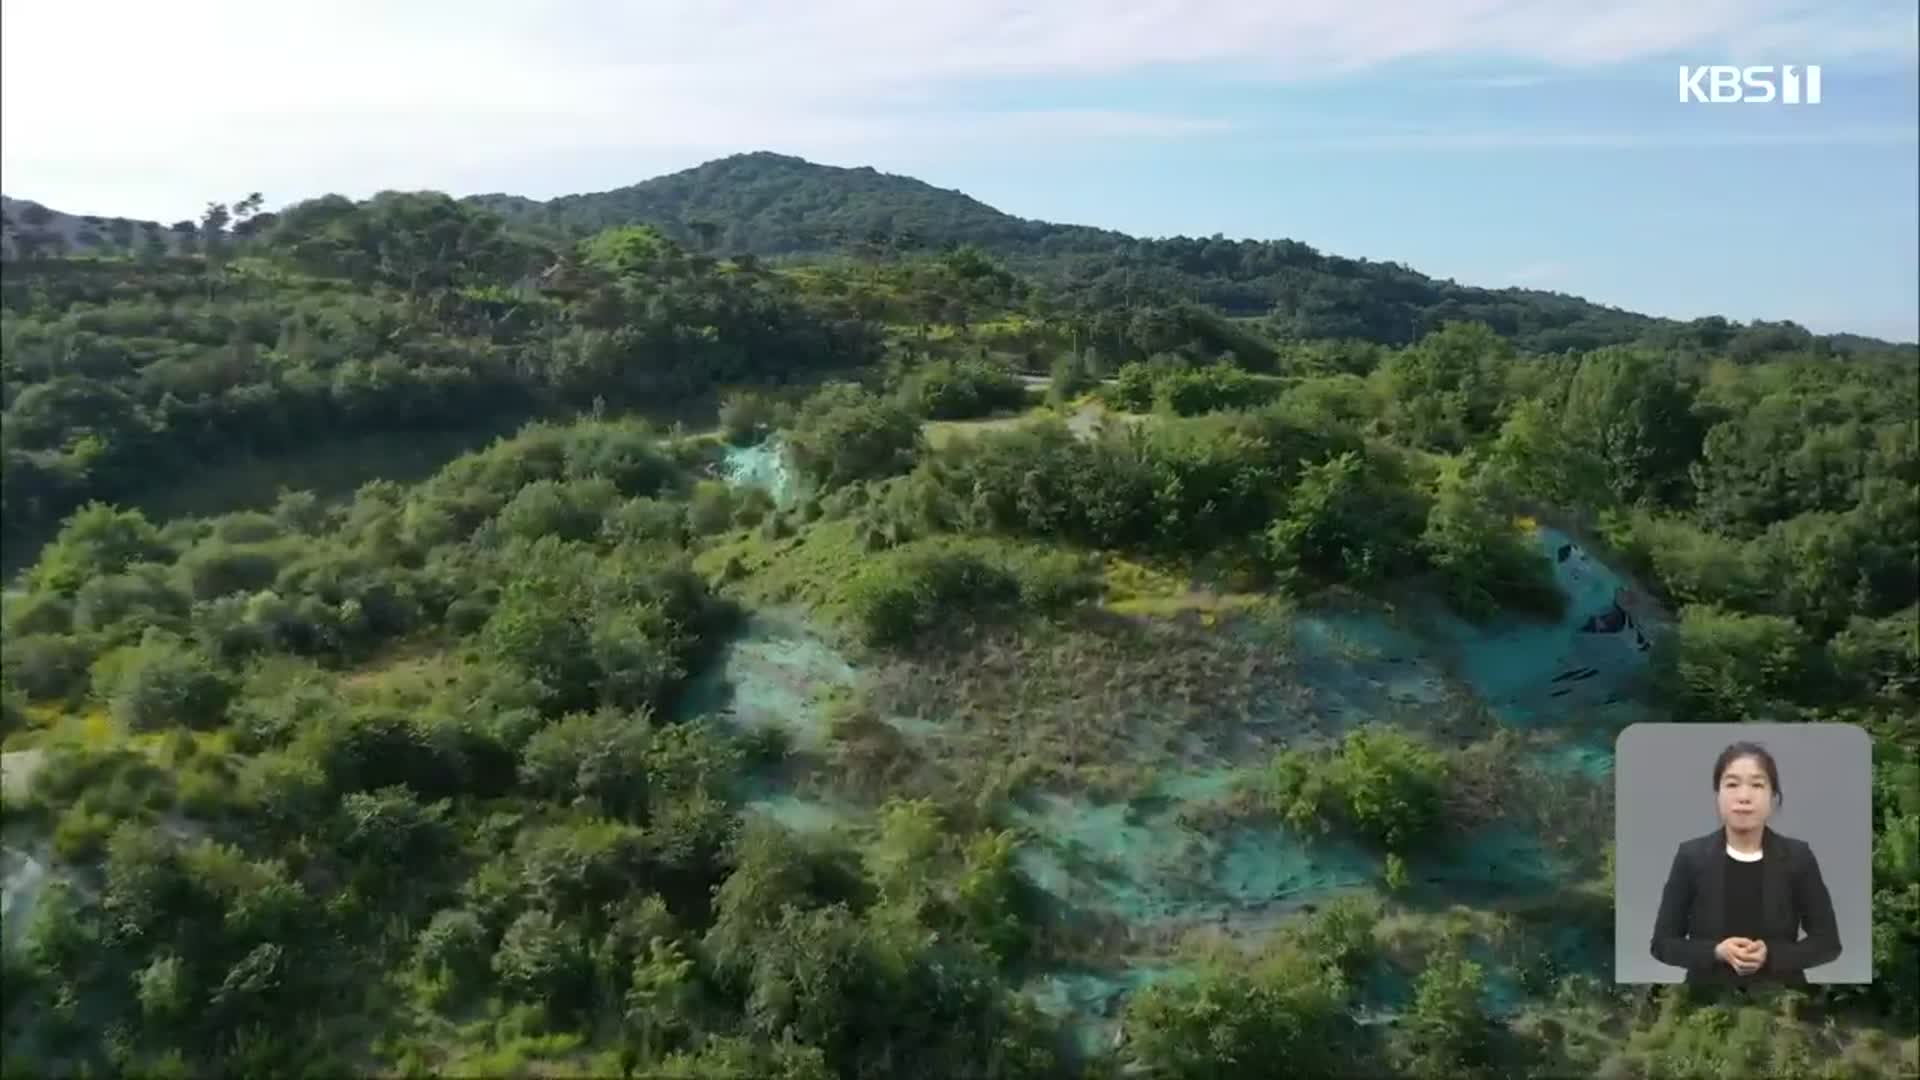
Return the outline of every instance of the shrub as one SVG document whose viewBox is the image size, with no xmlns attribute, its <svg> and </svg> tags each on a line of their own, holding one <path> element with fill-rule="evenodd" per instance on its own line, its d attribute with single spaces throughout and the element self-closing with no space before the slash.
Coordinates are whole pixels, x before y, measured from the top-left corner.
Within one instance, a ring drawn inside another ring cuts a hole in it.
<svg viewBox="0 0 1920 1080">
<path fill-rule="evenodd" d="M 136 640 L 148 628 L 181 629 L 190 613 L 190 599 L 169 579 L 165 568 L 152 564 L 130 566 L 125 573 L 105 575 L 89 580 L 77 590 L 74 605 L 74 626 L 83 632 L 108 634 L 116 641 Z"/>
<path fill-rule="evenodd" d="M 1139 992 L 1127 1006 L 1124 1023 L 1129 1053 L 1149 1075 L 1175 1080 L 1264 1080 L 1279 1073 L 1307 1076 L 1353 1075 L 1355 1029 L 1347 1014 L 1345 982 L 1320 960 L 1297 949 L 1283 947 L 1251 967 L 1214 963 L 1190 980 L 1154 984 Z"/>
<path fill-rule="evenodd" d="M 1155 369 L 1145 363 L 1137 361 L 1125 364 L 1116 372 L 1114 382 L 1104 389 L 1103 396 L 1111 406 L 1130 412 L 1147 412 L 1153 407 L 1157 376 Z"/>
<path fill-rule="evenodd" d="M 1782 616 L 1741 614 L 1710 605 L 1689 605 L 1682 609 L 1678 632 L 1663 660 L 1666 678 L 1674 684 L 1683 702 L 1700 717 L 1727 722 L 1759 719 L 1778 709 L 1781 699 L 1790 699 L 1806 682 L 1814 653 L 1805 633 L 1795 622 Z"/>
<path fill-rule="evenodd" d="M 535 481 L 522 488 L 503 508 L 498 516 L 502 532 L 507 537 L 528 540 L 551 536 L 570 541 L 589 541 L 599 534 L 607 512 L 620 496 L 612 480 L 598 477 L 565 483 L 548 480 Z"/>
<path fill-rule="evenodd" d="M 601 538 L 616 544 L 653 541 L 684 545 L 688 538 L 688 514 L 686 508 L 675 502 L 644 497 L 625 500 L 612 508 L 605 516 L 601 531 Z"/>
<path fill-rule="evenodd" d="M 91 655 L 83 644 L 71 636 L 51 634 L 25 634 L 18 637 L 10 637 L 0 655 L 0 668 L 8 685 L 32 700 L 48 700 L 70 697 L 85 689 Z"/>
<path fill-rule="evenodd" d="M 752 392 L 734 392 L 725 396 L 719 410 L 719 421 L 724 437 L 734 445 L 745 446 L 757 444 L 780 425 L 782 409 L 778 403 L 765 395 Z"/>
<path fill-rule="evenodd" d="M 1065 552 L 1046 552 L 1026 556 L 1012 561 L 1011 566 L 1017 581 L 1020 603 L 1027 609 L 1038 611 L 1052 611 L 1067 607 L 1098 595 L 1100 588 L 1099 579 L 1088 558 Z"/>
<path fill-rule="evenodd" d="M 437 912 L 418 936 L 415 951 L 415 968 L 432 978 L 444 981 L 455 993 L 478 986 L 488 974 L 490 945 L 485 927 L 471 909 L 455 908 Z"/>
<path fill-rule="evenodd" d="M 545 911 L 533 910 L 521 914 L 506 930 L 492 959 L 492 967 L 503 988 L 520 1001 L 544 1003 L 562 1015 L 578 1005 L 590 986 L 591 970 L 584 941 L 576 929 Z"/>
<path fill-rule="evenodd" d="M 55 827 L 52 837 L 53 848 L 60 858 L 69 863 L 90 863 L 104 852 L 106 843 L 117 823 L 113 817 L 85 806 L 74 806 L 61 815 Z"/>
<path fill-rule="evenodd" d="M 687 525 L 695 535 L 710 535 L 722 532 L 732 526 L 734 513 L 733 491 L 724 483 L 717 481 L 701 481 L 696 485 L 687 509 Z"/>
<path fill-rule="evenodd" d="M 970 419 L 1024 406 L 1027 400 L 1025 388 L 1017 378 L 998 366 L 978 360 L 934 361 L 915 371 L 902 386 L 901 400 L 918 415 L 932 419 Z"/>
<path fill-rule="evenodd" d="M 922 445 L 919 421 L 910 411 L 895 403 L 875 396 L 855 386 L 839 384 L 817 393 L 802 409 L 788 443 L 794 466 L 821 491 L 829 491 L 865 479 L 876 479 L 904 472 L 913 466 Z"/>
<path fill-rule="evenodd" d="M 215 540 L 198 544 L 182 556 L 178 565 L 193 599 L 206 600 L 235 593 L 254 592 L 271 586 L 292 553 L 283 547 L 252 544 L 236 544 Z"/>
<path fill-rule="evenodd" d="M 175 639 L 151 634 L 140 644 L 112 657 L 106 689 L 114 718 L 134 731 L 148 731 L 179 725 L 207 728 L 220 724 L 234 689 L 227 678 L 219 672 L 205 654 Z"/>
<path fill-rule="evenodd" d="M 1414 1000 L 1400 1032 L 1400 1050 L 1416 1075 L 1464 1075 L 1487 1061 L 1493 1027 L 1483 1005 L 1484 973 L 1480 965 L 1466 958 L 1456 946 L 1446 946 L 1429 959 L 1415 983 Z"/>
<path fill-rule="evenodd" d="M 975 612 L 1019 598 L 1019 581 L 1014 575 L 967 550 L 948 549 L 913 552 L 871 564 L 848 584 L 845 601 L 865 641 L 874 645 L 903 645 L 945 617 L 961 611 Z"/>
<path fill-rule="evenodd" d="M 1446 757 L 1396 729 L 1369 727 L 1350 732 L 1337 750 L 1331 753 L 1283 749 L 1272 765 L 1272 793 L 1277 808 L 1294 827 L 1325 831 L 1336 819 L 1389 849 L 1402 850 L 1438 823 L 1449 769 Z"/>
<path fill-rule="evenodd" d="M 5 601 L 4 632 L 9 637 L 28 634 L 68 634 L 74 630 L 74 604 L 67 598 L 54 593 L 30 592 L 23 595 L 9 595 Z"/>
<path fill-rule="evenodd" d="M 1506 605 L 1555 618 L 1563 612 L 1565 601 L 1546 558 L 1524 538 L 1490 486 L 1492 475 L 1484 471 L 1469 472 L 1458 466 L 1450 466 L 1442 473 L 1437 496 L 1431 507 L 1420 543 L 1431 563 L 1444 574 L 1451 602 L 1472 617 L 1490 617 Z"/>
<path fill-rule="evenodd" d="M 1311 955 L 1331 964 L 1350 980 L 1357 980 L 1367 971 L 1377 954 L 1374 932 L 1383 912 L 1381 903 L 1371 896 L 1347 894 L 1337 897 L 1316 911 L 1306 923 L 1291 931 L 1289 936 Z"/>
<path fill-rule="evenodd" d="M 1181 416 L 1192 416 L 1215 411 L 1252 408 L 1265 403 L 1275 395 L 1272 386 L 1228 365 L 1216 365 L 1205 368 L 1165 373 L 1156 381 L 1153 392 L 1153 402 L 1156 408 Z"/>
<path fill-rule="evenodd" d="M 775 503 L 770 493 L 760 487 L 748 487 L 734 492 L 732 522 L 735 527 L 751 529 L 766 520 L 775 511 Z"/>
<path fill-rule="evenodd" d="M 56 537 L 43 550 L 29 577 L 35 588 L 70 595 L 88 581 L 102 575 L 118 573 L 136 562 L 167 560 L 172 554 L 152 524 L 138 511 L 122 511 L 98 502 L 89 504 L 71 516 Z"/>
<path fill-rule="evenodd" d="M 1282 511 L 1266 530 L 1268 554 L 1283 577 L 1309 576 L 1327 581 L 1364 582 L 1390 576 L 1417 564 L 1417 543 L 1427 510 L 1385 463 L 1357 451 L 1348 451 L 1305 469 Z"/>
</svg>

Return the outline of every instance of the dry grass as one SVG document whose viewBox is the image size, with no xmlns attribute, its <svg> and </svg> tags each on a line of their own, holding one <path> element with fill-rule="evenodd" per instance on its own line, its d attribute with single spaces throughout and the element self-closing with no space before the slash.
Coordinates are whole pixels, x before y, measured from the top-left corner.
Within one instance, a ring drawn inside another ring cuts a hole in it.
<svg viewBox="0 0 1920 1080">
<path fill-rule="evenodd" d="M 946 753 L 979 774 L 1032 762 L 1031 774 L 1045 783 L 1113 788 L 1112 762 L 1140 770 L 1206 758 L 1240 758 L 1269 752 L 1285 736 L 1297 691 L 1288 660 L 1266 642 L 1192 616 L 1140 621 L 1089 608 L 1052 625 L 952 631 L 879 668 L 873 680 L 872 703 L 880 712 L 938 724 Z"/>
<path fill-rule="evenodd" d="M 1595 841 L 1596 832 L 1610 835 L 1614 812 L 1614 792 L 1611 783 L 1547 770 L 1532 758 L 1544 736 L 1529 736 L 1506 728 L 1451 754 L 1446 813 L 1448 825 L 1464 830 L 1498 821 L 1514 824 L 1541 837 L 1543 843 L 1558 856 L 1572 860 L 1581 875 L 1598 873 L 1603 855 L 1602 845 Z"/>
</svg>

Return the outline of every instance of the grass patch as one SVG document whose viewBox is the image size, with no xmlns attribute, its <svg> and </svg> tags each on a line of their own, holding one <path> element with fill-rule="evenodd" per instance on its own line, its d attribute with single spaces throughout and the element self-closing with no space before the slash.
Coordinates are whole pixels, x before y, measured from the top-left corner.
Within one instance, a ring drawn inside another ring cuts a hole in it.
<svg viewBox="0 0 1920 1080">
<path fill-rule="evenodd" d="M 740 530 L 717 538 L 693 558 L 694 571 L 711 581 L 722 581 L 743 599 L 762 604 L 799 604 L 823 616 L 831 616 L 840 584 L 858 572 L 871 556 L 863 546 L 859 520 L 849 518 L 822 520 L 785 539 L 772 539 L 759 530 Z"/>
<path fill-rule="evenodd" d="M 969 420 L 938 420 L 925 422 L 922 429 L 929 446 L 936 450 L 942 449 L 960 440 L 976 437 L 987 432 L 1010 430 L 1051 413 L 1045 404 L 1031 405 L 1015 415 Z"/>
<path fill-rule="evenodd" d="M 1185 573 L 1118 555 L 1107 555 L 1104 560 L 1102 574 L 1107 607 L 1117 613 L 1136 616 L 1163 617 L 1195 612 L 1203 626 L 1214 626 L 1222 616 L 1235 612 L 1274 607 L 1279 602 L 1269 595 L 1249 592 L 1224 592 L 1195 586 Z"/>
</svg>

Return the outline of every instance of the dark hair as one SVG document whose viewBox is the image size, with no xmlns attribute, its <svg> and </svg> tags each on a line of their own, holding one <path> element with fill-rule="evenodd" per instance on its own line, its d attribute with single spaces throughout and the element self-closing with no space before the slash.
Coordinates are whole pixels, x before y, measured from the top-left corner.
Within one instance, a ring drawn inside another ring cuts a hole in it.
<svg viewBox="0 0 1920 1080">
<path fill-rule="evenodd" d="M 1776 801 L 1783 802 L 1784 796 L 1780 783 L 1777 765 L 1772 755 L 1760 744 L 1742 741 L 1731 744 L 1722 751 L 1715 763 L 1713 773 L 1713 787 L 1718 790 L 1724 773 L 1733 762 L 1743 757 L 1751 757 L 1757 760 L 1768 777 Z"/>
</svg>

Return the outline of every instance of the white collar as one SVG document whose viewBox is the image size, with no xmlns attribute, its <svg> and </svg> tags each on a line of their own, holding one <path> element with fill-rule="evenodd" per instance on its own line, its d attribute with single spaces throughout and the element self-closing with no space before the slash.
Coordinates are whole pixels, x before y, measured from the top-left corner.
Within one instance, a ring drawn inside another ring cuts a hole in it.
<svg viewBox="0 0 1920 1080">
<path fill-rule="evenodd" d="M 1757 862 L 1763 858 L 1764 851 L 1757 851 L 1749 853 L 1738 851 L 1730 843 L 1725 847 L 1728 855 L 1738 861 L 1745 862 Z"/>
</svg>

